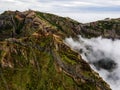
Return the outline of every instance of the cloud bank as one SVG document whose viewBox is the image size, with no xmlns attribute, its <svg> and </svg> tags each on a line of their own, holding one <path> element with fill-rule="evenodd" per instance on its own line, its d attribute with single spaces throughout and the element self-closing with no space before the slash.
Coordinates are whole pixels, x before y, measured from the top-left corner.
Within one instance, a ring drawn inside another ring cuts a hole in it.
<svg viewBox="0 0 120 90">
<path fill-rule="evenodd" d="M 95 38 L 93 38 L 89 39 L 80 37 L 79 40 L 80 41 L 75 41 L 71 38 L 66 38 L 65 42 L 74 49 L 78 51 L 82 56 L 82 58 L 88 62 L 89 64 L 90 62 L 91 67 L 98 72 L 99 72 L 100 76 L 102 76 L 104 80 L 108 82 L 110 85 L 112 89 L 113 90 L 120 90 L 120 84 L 119 86 L 120 82 L 120 40 L 116 40 L 112 41 L 111 39 L 106 39 L 101 37 Z"/>
</svg>

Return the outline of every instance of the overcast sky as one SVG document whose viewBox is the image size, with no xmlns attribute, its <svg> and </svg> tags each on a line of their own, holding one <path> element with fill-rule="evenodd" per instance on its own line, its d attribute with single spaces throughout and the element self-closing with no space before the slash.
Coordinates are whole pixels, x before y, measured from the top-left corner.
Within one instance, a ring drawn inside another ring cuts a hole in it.
<svg viewBox="0 0 120 90">
<path fill-rule="evenodd" d="M 113 18 L 119 18 L 120 16 L 120 0 L 0 0 L 0 13 L 1 13 L 6 10 L 18 10 L 22 11 L 30 9 L 34 10 L 38 10 L 39 11 L 52 13 L 62 16 L 67 16 L 79 21 L 80 22 L 88 22 L 95 21 L 99 19 L 103 19 L 108 17 Z"/>
</svg>

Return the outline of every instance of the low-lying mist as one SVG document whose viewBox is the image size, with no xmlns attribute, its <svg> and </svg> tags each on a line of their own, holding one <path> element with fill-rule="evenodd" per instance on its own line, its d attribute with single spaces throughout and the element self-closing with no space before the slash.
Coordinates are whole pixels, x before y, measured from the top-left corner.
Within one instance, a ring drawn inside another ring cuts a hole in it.
<svg viewBox="0 0 120 90">
<path fill-rule="evenodd" d="M 81 54 L 83 59 L 87 61 L 95 71 L 97 71 L 104 80 L 109 84 L 112 89 L 113 90 L 120 90 L 120 84 L 119 86 L 120 82 L 120 40 L 105 39 L 105 38 L 100 37 L 88 39 L 87 38 L 83 38 L 80 36 L 79 35 L 79 39 L 78 41 L 74 40 L 71 38 L 66 38 L 65 41 L 69 46 L 75 50 L 76 50 Z"/>
</svg>

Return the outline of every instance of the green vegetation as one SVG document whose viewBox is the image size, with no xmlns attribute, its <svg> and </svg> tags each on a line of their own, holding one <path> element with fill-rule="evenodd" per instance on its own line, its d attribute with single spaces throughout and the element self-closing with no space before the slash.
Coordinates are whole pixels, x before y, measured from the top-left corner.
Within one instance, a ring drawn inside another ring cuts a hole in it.
<svg viewBox="0 0 120 90">
<path fill-rule="evenodd" d="M 79 23 L 69 18 L 60 17 L 56 15 L 45 13 L 37 12 L 30 10 L 28 11 L 23 12 L 15 11 L 7 11 L 4 13 L 0 15 L 0 22 L 3 20 L 5 22 L 3 26 L 1 23 L 0 27 L 1 31 L 0 36 L 0 90 L 104 90 L 110 90 L 110 88 L 99 76 L 99 75 L 94 72 L 90 67 L 88 63 L 84 61 L 78 53 L 74 51 L 63 42 L 63 39 L 70 36 L 75 38 L 76 40 L 78 34 L 82 33 L 84 34 L 82 35 L 88 35 L 80 31 L 82 31 L 81 27 L 81 23 Z M 13 16 L 12 21 L 10 16 Z M 110 27 L 108 26 L 103 26 L 106 27 Z M 12 26 L 12 28 L 10 27 L 8 26 Z M 94 35 L 94 32 L 93 34 L 90 35 Z M 94 27 L 89 27 L 92 28 Z"/>
</svg>

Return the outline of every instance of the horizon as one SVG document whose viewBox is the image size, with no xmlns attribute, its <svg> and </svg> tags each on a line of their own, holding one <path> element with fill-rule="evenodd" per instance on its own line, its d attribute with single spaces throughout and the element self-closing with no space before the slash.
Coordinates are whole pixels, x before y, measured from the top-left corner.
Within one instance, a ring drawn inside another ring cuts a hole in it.
<svg viewBox="0 0 120 90">
<path fill-rule="evenodd" d="M 21 11 L 25 11 L 30 9 L 33 10 L 43 12 L 50 13 L 65 17 L 69 17 L 79 22 L 83 23 L 87 23 L 99 20 L 102 20 L 106 18 L 120 18 L 120 0 L 106 0 L 106 3 L 105 0 L 91 0 L 93 1 L 87 0 L 62 0 L 58 1 L 56 0 L 30 0 L 32 1 L 24 0 L 1 0 L 0 3 L 0 13 L 1 13 L 5 11 L 10 10 L 16 11 L 15 10 Z"/>
</svg>

